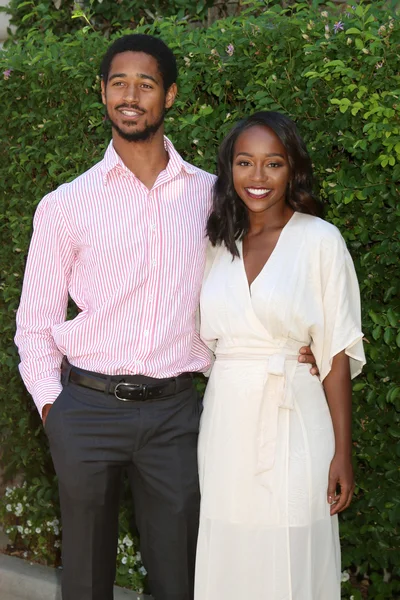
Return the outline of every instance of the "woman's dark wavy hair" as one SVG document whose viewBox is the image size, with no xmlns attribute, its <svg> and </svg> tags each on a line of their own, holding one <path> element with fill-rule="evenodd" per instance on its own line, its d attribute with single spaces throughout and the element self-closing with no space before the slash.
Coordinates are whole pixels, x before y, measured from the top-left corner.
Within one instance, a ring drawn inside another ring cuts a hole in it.
<svg viewBox="0 0 400 600">
<path fill-rule="evenodd" d="M 290 170 L 290 177 L 286 197 L 286 203 L 296 211 L 322 217 L 322 205 L 312 192 L 313 178 L 312 163 L 305 145 L 297 130 L 295 123 L 286 116 L 280 113 L 271 111 L 260 111 L 239 122 L 228 134 L 221 144 L 218 155 L 218 177 L 214 187 L 213 198 L 213 209 L 208 220 L 206 231 L 213 246 L 223 244 L 235 256 L 239 256 L 235 240 L 242 239 L 249 231 L 249 220 L 247 208 L 236 192 L 233 183 L 232 169 L 234 149 L 237 140 L 241 133 L 255 126 L 262 126 L 271 129 L 277 136 L 285 148 L 288 158 Z"/>
</svg>

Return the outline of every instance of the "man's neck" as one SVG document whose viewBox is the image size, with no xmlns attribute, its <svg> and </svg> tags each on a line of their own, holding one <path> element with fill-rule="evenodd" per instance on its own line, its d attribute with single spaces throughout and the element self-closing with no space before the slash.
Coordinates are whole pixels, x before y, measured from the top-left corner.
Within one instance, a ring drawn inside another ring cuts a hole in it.
<svg viewBox="0 0 400 600">
<path fill-rule="evenodd" d="M 114 148 L 128 169 L 150 190 L 153 186 L 160 172 L 166 168 L 169 158 L 164 146 L 164 131 L 162 126 L 154 135 L 150 140 L 134 142 L 130 142 L 120 137 L 117 133 L 113 131 L 113 144 Z"/>
</svg>

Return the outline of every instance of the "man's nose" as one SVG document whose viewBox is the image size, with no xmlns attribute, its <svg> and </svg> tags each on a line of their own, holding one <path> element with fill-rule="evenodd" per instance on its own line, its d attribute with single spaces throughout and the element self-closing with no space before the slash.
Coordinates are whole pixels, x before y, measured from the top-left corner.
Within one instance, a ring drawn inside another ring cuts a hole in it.
<svg viewBox="0 0 400 600">
<path fill-rule="evenodd" d="M 126 86 L 124 96 L 125 100 L 131 103 L 137 103 L 139 98 L 139 86 L 133 83 L 131 84 Z"/>
</svg>

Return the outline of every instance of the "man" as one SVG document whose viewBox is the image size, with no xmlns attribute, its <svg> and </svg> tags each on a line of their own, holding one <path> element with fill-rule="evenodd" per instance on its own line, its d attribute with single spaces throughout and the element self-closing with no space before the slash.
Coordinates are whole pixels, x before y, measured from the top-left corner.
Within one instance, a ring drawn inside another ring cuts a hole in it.
<svg viewBox="0 0 400 600">
<path fill-rule="evenodd" d="M 118 496 L 123 469 L 128 469 L 140 537 L 142 557 L 149 574 L 150 589 L 157 600 L 190 600 L 193 596 L 193 580 L 199 506 L 196 448 L 200 409 L 191 374 L 208 369 L 211 360 L 194 327 L 205 260 L 205 224 L 210 208 L 214 176 L 184 162 L 164 134 L 164 113 L 175 101 L 177 70 L 174 55 L 160 39 L 144 35 L 127 35 L 113 43 L 102 60 L 102 99 L 112 126 L 112 140 L 102 161 L 79 177 L 46 196 L 38 206 L 17 319 L 16 341 L 21 355 L 20 372 L 43 418 L 59 483 L 63 531 L 63 600 L 112 600 L 118 530 Z M 65 321 L 68 294 L 81 310 L 75 320 Z M 312 355 L 304 355 L 305 361 L 313 363 Z"/>
</svg>

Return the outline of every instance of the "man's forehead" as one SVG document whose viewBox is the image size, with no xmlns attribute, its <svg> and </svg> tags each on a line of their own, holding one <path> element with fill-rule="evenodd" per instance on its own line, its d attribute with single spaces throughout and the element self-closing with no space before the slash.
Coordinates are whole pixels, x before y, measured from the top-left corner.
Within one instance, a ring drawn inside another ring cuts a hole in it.
<svg viewBox="0 0 400 600">
<path fill-rule="evenodd" d="M 110 70 L 121 70 L 120 66 L 124 65 L 124 70 L 135 70 L 142 72 L 154 71 L 159 71 L 158 61 L 153 56 L 143 52 L 127 51 L 116 54 L 113 58 L 110 66 Z M 146 68 L 143 68 L 144 64 Z"/>
</svg>

